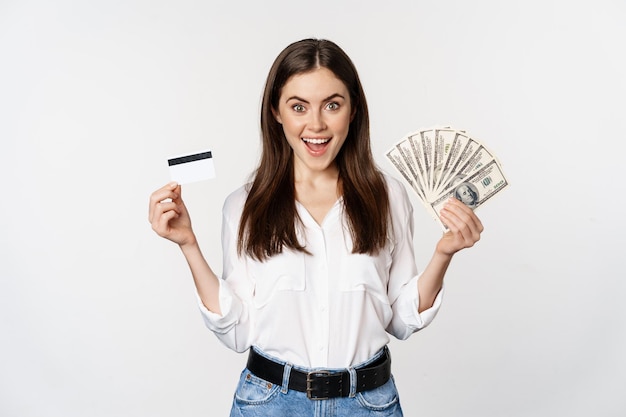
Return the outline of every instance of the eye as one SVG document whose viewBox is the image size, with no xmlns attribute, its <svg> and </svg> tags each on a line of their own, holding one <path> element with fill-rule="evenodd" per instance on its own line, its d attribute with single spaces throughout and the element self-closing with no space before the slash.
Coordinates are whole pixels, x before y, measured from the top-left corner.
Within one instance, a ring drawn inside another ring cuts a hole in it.
<svg viewBox="0 0 626 417">
<path fill-rule="evenodd" d="M 296 112 L 303 112 L 305 111 L 305 107 L 301 104 L 296 104 L 292 106 L 292 109 Z"/>
<path fill-rule="evenodd" d="M 339 109 L 340 106 L 339 103 L 335 102 L 331 102 L 327 104 L 326 107 L 329 110 L 335 110 Z"/>
</svg>

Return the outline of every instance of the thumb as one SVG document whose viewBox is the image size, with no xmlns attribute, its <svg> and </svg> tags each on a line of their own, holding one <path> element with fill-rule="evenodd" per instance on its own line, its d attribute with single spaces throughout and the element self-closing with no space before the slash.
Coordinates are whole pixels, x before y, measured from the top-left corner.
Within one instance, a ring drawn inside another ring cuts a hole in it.
<svg viewBox="0 0 626 417">
<path fill-rule="evenodd" d="M 173 190 L 175 194 L 176 192 L 177 197 L 178 198 L 174 199 L 182 202 L 182 186 L 179 184 L 178 183 L 174 189 Z"/>
</svg>

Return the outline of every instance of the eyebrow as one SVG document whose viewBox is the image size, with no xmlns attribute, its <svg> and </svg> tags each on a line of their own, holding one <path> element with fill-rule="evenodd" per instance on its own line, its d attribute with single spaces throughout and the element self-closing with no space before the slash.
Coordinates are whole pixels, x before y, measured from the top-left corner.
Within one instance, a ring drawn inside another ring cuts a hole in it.
<svg viewBox="0 0 626 417">
<path fill-rule="evenodd" d="M 286 102 L 290 102 L 288 101 L 295 100 L 300 101 L 305 103 L 310 104 L 309 101 L 297 96 L 291 96 L 284 101 Z M 344 99 L 345 101 L 345 97 L 338 93 L 335 93 L 331 95 L 322 100 L 323 101 L 328 101 L 338 97 Z"/>
</svg>

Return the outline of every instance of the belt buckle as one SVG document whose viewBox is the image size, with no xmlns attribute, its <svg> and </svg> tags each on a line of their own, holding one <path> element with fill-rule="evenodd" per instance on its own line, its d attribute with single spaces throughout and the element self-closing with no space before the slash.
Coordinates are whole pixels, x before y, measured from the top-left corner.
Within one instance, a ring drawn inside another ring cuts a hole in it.
<svg viewBox="0 0 626 417">
<path fill-rule="evenodd" d="M 313 388 L 310 384 L 313 382 L 315 377 L 329 376 L 332 374 L 328 371 L 324 370 L 319 370 L 317 371 L 312 371 L 307 373 L 306 386 L 306 390 L 307 398 L 314 400 L 327 400 L 330 398 L 327 396 L 325 397 L 313 397 L 312 394 Z M 328 395 L 328 391 L 325 393 Z"/>
</svg>

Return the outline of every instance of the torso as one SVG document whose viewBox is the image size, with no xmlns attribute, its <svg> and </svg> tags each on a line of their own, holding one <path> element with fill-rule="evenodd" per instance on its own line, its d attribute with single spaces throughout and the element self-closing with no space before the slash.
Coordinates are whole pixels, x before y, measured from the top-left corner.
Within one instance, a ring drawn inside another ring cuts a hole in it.
<svg viewBox="0 0 626 417">
<path fill-rule="evenodd" d="M 224 252 L 223 284 L 232 310 L 225 316 L 205 315 L 205 320 L 214 320 L 219 329 L 215 334 L 231 349 L 242 352 L 252 345 L 281 360 L 309 368 L 343 368 L 361 363 L 369 358 L 389 342 L 389 334 L 401 339 L 429 323 L 434 314 L 422 321 L 415 308 L 417 293 L 416 279 L 418 272 L 414 261 L 412 225 L 412 208 L 406 191 L 398 180 L 387 178 L 392 222 L 388 245 L 373 255 L 352 253 L 353 246 L 341 200 L 341 188 L 330 182 L 315 182 L 328 192 L 296 186 L 298 199 L 296 208 L 302 222 L 296 229 L 308 252 L 286 249 L 262 262 L 237 253 L 237 231 L 249 187 L 243 187 L 229 196 L 224 206 L 225 233 L 221 236 Z"/>
</svg>

